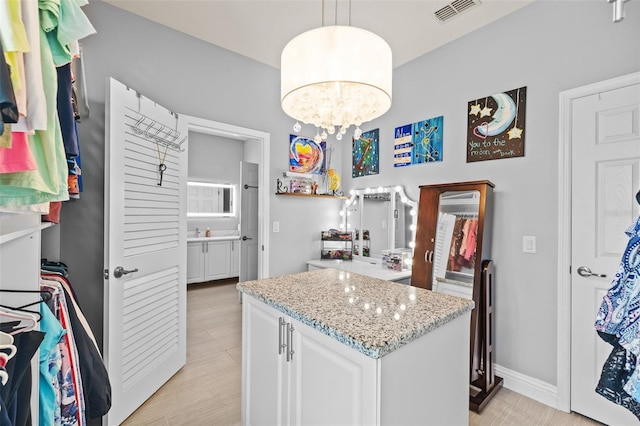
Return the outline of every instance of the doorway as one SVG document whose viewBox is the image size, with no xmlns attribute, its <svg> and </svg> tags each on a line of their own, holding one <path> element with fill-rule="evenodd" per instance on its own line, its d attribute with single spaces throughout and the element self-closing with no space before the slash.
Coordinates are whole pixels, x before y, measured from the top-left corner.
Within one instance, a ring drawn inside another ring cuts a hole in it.
<svg viewBox="0 0 640 426">
<path fill-rule="evenodd" d="M 576 170 L 585 168 L 600 179 L 606 178 L 608 172 L 602 167 L 618 166 L 623 162 L 627 163 L 628 186 L 618 179 L 617 193 L 624 192 L 622 198 L 631 203 L 633 195 L 627 186 L 637 188 L 637 165 L 640 154 L 638 142 L 638 96 L 631 96 L 631 101 L 620 100 L 600 109 L 592 107 L 589 114 L 576 118 L 577 105 L 582 105 L 590 98 L 604 103 L 619 99 L 623 91 L 636 90 L 640 82 L 640 72 L 562 92 L 560 96 L 559 190 L 558 288 L 558 358 L 557 373 L 558 409 L 568 412 L 575 408 L 571 389 L 573 368 L 571 355 L 576 336 L 572 329 L 572 320 L 575 316 L 575 286 L 581 277 L 576 277 L 580 263 L 573 264 L 576 254 L 573 248 L 576 233 L 571 231 L 575 226 L 573 216 L 576 199 L 592 199 L 596 206 L 589 209 L 596 211 L 605 207 L 607 186 L 606 181 L 598 186 L 593 182 L 595 192 L 589 197 L 575 193 Z M 587 137 L 593 137 L 600 145 L 607 143 L 608 152 L 620 152 L 609 158 L 596 158 L 586 165 L 573 163 L 578 143 Z M 631 151 L 623 147 L 617 148 L 616 143 L 627 140 L 633 145 Z M 575 135 L 585 126 L 594 126 L 584 137 Z M 592 366 L 585 374 L 598 374 L 601 366 Z M 606 272 L 609 285 L 615 271 L 608 267 Z M 606 212 L 599 214 L 589 211 L 595 220 L 606 216 Z M 593 283 L 602 277 L 593 276 L 587 282 Z M 584 230 L 590 234 L 596 235 L 597 224 L 595 229 Z M 611 411 L 622 408 L 611 403 Z M 601 165 L 595 160 L 605 160 L 609 164 Z M 600 265 L 596 264 L 595 272 L 599 272 Z M 615 261 L 619 262 L 621 256 L 617 255 Z M 591 320 L 595 321 L 595 309 Z M 624 232 L 624 228 L 613 232 Z M 620 252 L 624 250 L 623 246 L 618 248 Z"/>
<path fill-rule="evenodd" d="M 270 135 L 267 133 L 237 126 L 194 117 L 187 117 L 189 132 L 199 133 L 234 140 L 243 145 L 244 152 L 242 160 L 258 164 L 258 231 L 257 258 L 258 262 L 257 279 L 264 278 L 269 276 L 269 199 L 268 185 L 269 175 Z M 248 276 L 243 274 L 241 270 L 240 276 Z"/>
</svg>

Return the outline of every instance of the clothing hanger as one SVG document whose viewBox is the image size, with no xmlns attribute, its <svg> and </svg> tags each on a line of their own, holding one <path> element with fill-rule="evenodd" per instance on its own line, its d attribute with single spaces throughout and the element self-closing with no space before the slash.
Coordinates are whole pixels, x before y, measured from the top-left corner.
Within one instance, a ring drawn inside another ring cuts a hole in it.
<svg viewBox="0 0 640 426">
<path fill-rule="evenodd" d="M 7 306 L 8 309 L 21 310 L 21 309 L 51 300 L 52 296 L 51 292 L 44 290 L 28 290 L 6 289 L 0 289 L 0 292 L 17 293 L 28 293 L 39 294 L 43 299 L 30 303 L 17 307 L 13 307 Z M 29 312 L 34 312 L 32 311 L 26 311 Z"/>
<path fill-rule="evenodd" d="M 13 335 L 23 332 L 29 331 L 35 329 L 37 324 L 36 317 L 29 313 L 21 311 L 20 313 L 11 312 L 7 312 L 0 309 L 0 319 L 1 317 L 17 319 L 21 322 L 14 326 L 14 330 L 6 334 Z M 27 322 L 27 325 L 19 328 L 15 328 L 24 323 L 22 322 Z"/>
</svg>

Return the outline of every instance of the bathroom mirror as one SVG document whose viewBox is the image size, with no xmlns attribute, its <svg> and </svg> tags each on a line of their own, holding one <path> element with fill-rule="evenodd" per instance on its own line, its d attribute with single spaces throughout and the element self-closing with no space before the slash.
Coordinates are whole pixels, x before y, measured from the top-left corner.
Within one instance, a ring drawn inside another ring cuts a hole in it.
<svg viewBox="0 0 640 426">
<path fill-rule="evenodd" d="M 441 193 L 439 199 L 439 206 L 433 264 L 433 271 L 432 290 L 451 294 L 472 299 L 476 260 L 476 239 L 478 227 L 480 192 L 475 190 L 467 191 L 450 191 Z"/>
<path fill-rule="evenodd" d="M 382 250 L 398 248 L 413 248 L 415 237 L 415 228 L 417 203 L 406 196 L 401 186 L 391 186 L 389 187 L 369 188 L 361 190 L 352 190 L 350 199 L 345 202 L 345 206 L 342 213 L 344 217 L 343 228 L 354 234 L 354 258 L 367 261 L 379 261 L 382 257 Z"/>
<path fill-rule="evenodd" d="M 187 217 L 230 217 L 236 215 L 235 204 L 236 185 L 190 181 L 188 184 L 188 200 Z"/>
</svg>

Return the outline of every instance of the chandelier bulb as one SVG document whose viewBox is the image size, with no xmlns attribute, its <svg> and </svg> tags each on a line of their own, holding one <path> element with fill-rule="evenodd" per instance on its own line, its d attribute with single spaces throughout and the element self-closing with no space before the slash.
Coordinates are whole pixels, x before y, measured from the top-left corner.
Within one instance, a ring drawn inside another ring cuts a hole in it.
<svg viewBox="0 0 640 426">
<path fill-rule="evenodd" d="M 322 142 L 322 138 L 320 134 L 316 134 L 314 138 L 314 141 L 318 144 L 320 144 Z"/>
<path fill-rule="evenodd" d="M 332 126 L 330 126 L 327 130 L 328 133 L 332 135 L 333 134 L 335 133 L 335 128 Z"/>
<path fill-rule="evenodd" d="M 342 140 L 343 136 L 341 132 L 339 132 L 336 134 L 336 138 L 338 141 Z"/>
<path fill-rule="evenodd" d="M 321 134 L 321 136 L 322 140 L 326 140 L 327 136 L 327 133 L 325 129 Z"/>
<path fill-rule="evenodd" d="M 353 135 L 355 139 L 359 139 L 360 138 L 362 134 L 362 131 L 358 126 L 355 130 Z"/>
<path fill-rule="evenodd" d="M 301 131 L 301 126 L 299 122 L 297 120 L 296 122 L 293 126 L 293 131 L 297 133 Z"/>
<path fill-rule="evenodd" d="M 340 129 L 339 133 L 343 135 L 346 134 L 347 128 L 348 127 L 342 126 Z"/>
</svg>

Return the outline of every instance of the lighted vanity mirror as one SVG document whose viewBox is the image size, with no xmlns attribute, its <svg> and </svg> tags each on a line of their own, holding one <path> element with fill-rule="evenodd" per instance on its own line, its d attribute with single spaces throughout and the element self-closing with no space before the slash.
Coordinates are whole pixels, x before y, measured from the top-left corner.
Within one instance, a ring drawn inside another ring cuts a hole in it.
<svg viewBox="0 0 640 426">
<path fill-rule="evenodd" d="M 476 238 L 478 227 L 480 193 L 476 190 L 468 191 L 453 191 L 445 192 L 440 195 L 433 264 L 433 273 L 432 290 L 438 291 L 465 297 L 472 298 L 476 259 Z"/>
<path fill-rule="evenodd" d="M 370 188 L 360 190 L 352 190 L 350 199 L 345 202 L 345 206 L 342 212 L 344 219 L 342 227 L 354 235 L 354 241 L 353 254 L 355 259 L 367 261 L 379 261 L 382 257 L 383 250 L 389 250 L 399 248 L 413 248 L 414 243 L 417 214 L 417 203 L 406 196 L 401 186 L 392 186 L 388 187 Z"/>
<path fill-rule="evenodd" d="M 227 217 L 236 216 L 235 205 L 236 189 L 236 185 L 232 184 L 225 184 L 202 182 L 196 182 L 190 181 L 188 184 L 188 200 L 187 217 Z"/>
</svg>

